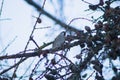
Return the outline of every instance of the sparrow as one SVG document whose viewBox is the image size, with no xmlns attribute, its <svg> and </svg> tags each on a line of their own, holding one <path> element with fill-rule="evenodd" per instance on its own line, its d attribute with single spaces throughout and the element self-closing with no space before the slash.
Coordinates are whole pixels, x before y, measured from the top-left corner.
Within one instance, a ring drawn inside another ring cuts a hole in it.
<svg viewBox="0 0 120 80">
<path fill-rule="evenodd" d="M 66 32 L 64 31 L 62 31 L 55 39 L 53 42 L 52 49 L 54 49 L 60 47 L 64 44 L 65 40 L 65 38 Z"/>
</svg>

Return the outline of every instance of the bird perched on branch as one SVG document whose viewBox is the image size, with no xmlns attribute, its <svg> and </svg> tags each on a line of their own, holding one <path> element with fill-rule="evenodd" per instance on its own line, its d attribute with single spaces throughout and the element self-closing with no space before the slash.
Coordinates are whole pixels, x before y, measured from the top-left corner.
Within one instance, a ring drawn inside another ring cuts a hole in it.
<svg viewBox="0 0 120 80">
<path fill-rule="evenodd" d="M 65 40 L 65 38 L 66 32 L 64 31 L 62 31 L 55 39 L 53 43 L 52 48 L 53 49 L 60 47 L 64 44 Z"/>
</svg>

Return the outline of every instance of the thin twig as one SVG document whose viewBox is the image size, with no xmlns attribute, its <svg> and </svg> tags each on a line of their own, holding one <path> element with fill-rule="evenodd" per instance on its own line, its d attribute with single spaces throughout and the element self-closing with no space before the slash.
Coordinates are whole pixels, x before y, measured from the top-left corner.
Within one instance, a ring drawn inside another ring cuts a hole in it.
<svg viewBox="0 0 120 80">
<path fill-rule="evenodd" d="M 0 19 L 1 17 L 3 7 L 4 1 L 4 0 L 2 0 L 0 11 Z"/>
<path fill-rule="evenodd" d="M 66 29 L 68 29 L 72 31 L 82 31 L 80 30 L 79 30 L 71 26 L 69 26 L 63 22 L 52 15 L 46 11 L 42 9 L 39 5 L 34 2 L 30 0 L 25 0 L 26 2 L 36 8 L 37 10 L 42 12 L 43 14 L 44 15 L 48 17 L 52 20 L 56 22 L 54 23 L 56 23 L 62 27 Z"/>
<path fill-rule="evenodd" d="M 7 69 L 6 69 L 1 72 L 0 73 L 1 76 L 3 74 L 15 67 L 20 64 L 28 58 L 24 58 L 17 63 Z"/>
<path fill-rule="evenodd" d="M 70 21 L 68 25 L 69 25 L 74 21 L 80 19 L 86 20 L 92 22 L 94 21 L 86 18 L 80 17 L 77 18 L 74 18 Z"/>
<path fill-rule="evenodd" d="M 91 74 L 86 80 L 90 80 L 89 79 L 95 72 L 94 70 Z"/>
<path fill-rule="evenodd" d="M 0 53 L 0 54 L 4 53 L 12 43 L 16 40 L 17 36 L 5 47 Z"/>
<path fill-rule="evenodd" d="M 37 47 L 38 49 L 39 47 L 39 46 L 35 40 L 34 41 L 33 36 L 31 36 L 30 38 L 31 42 L 32 40 L 33 42 Z"/>
</svg>

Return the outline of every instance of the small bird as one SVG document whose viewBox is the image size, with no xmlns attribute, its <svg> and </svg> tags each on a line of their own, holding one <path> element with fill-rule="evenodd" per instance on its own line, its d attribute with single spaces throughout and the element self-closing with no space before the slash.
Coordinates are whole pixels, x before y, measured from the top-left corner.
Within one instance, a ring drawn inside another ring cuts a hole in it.
<svg viewBox="0 0 120 80">
<path fill-rule="evenodd" d="M 65 40 L 65 36 L 66 32 L 64 31 L 62 31 L 55 39 L 53 43 L 52 48 L 53 49 L 60 47 L 64 44 Z"/>
</svg>

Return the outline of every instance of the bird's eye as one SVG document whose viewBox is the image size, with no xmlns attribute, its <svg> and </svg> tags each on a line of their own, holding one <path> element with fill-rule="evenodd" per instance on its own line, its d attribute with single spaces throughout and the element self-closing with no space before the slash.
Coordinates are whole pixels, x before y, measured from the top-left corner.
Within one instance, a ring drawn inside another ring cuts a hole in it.
<svg viewBox="0 0 120 80">
<path fill-rule="evenodd" d="M 64 35 L 66 35 L 66 32 L 63 32 Z"/>
</svg>

